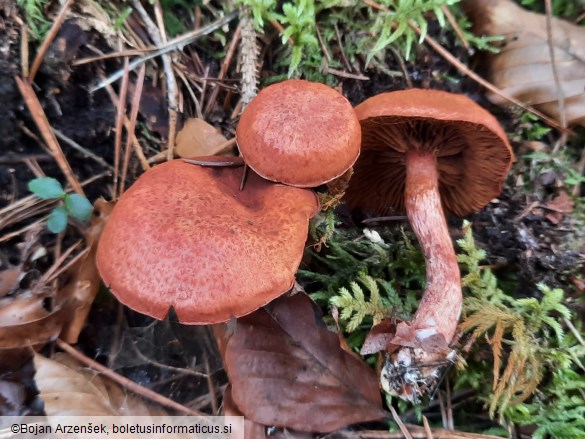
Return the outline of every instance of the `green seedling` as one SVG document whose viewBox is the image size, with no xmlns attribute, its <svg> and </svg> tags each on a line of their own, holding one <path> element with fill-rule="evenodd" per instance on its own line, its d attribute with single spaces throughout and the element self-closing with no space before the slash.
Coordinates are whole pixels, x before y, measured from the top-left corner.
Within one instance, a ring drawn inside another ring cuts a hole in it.
<svg viewBox="0 0 585 439">
<path fill-rule="evenodd" d="M 61 200 L 60 205 L 54 208 L 49 215 L 47 223 L 47 228 L 53 233 L 62 233 L 66 228 L 68 223 L 69 215 L 82 221 L 86 221 L 91 217 L 93 210 L 93 206 L 86 197 L 78 194 L 67 194 L 58 180 L 50 177 L 39 177 L 28 182 L 28 189 L 39 198 L 47 200 Z"/>
</svg>

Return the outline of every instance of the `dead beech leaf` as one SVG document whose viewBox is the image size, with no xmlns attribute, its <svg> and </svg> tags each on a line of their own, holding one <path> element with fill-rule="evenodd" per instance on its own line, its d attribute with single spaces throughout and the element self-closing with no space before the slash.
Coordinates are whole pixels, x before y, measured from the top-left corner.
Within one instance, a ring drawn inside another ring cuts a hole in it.
<svg viewBox="0 0 585 439">
<path fill-rule="evenodd" d="M 362 361 L 358 360 L 340 347 L 338 336 L 327 329 L 321 319 L 321 313 L 317 306 L 304 294 L 299 293 L 291 297 L 280 297 L 263 308 L 245 317 L 238 319 L 234 333 L 227 345 L 225 362 L 232 389 L 233 400 L 246 417 L 260 424 L 286 427 L 301 431 L 331 432 L 350 424 L 384 418 L 386 414 L 381 407 L 381 398 L 376 374 Z"/>
<path fill-rule="evenodd" d="M 20 270 L 19 267 L 10 267 L 0 271 L 0 297 L 6 296 L 9 292 L 13 289 L 17 282 L 20 274 Z"/>
<path fill-rule="evenodd" d="M 28 292 L 14 297 L 7 297 L 0 299 L 0 348 L 9 349 L 30 346 L 41 346 L 58 336 L 65 321 L 69 318 L 68 311 L 68 300 L 58 297 L 50 308 L 46 304 L 54 300 L 50 294 L 44 292 L 38 295 Z"/>
<path fill-rule="evenodd" d="M 36 354 L 34 360 L 36 370 L 35 381 L 45 406 L 46 416 L 126 416 L 130 415 L 145 416 L 164 416 L 169 414 L 162 408 L 148 403 L 137 396 L 128 393 L 117 384 L 84 367 L 69 355 L 65 353 L 58 353 L 51 359 Z"/>
<path fill-rule="evenodd" d="M 206 156 L 213 156 L 225 149 L 225 144 L 227 140 L 217 128 L 200 118 L 190 118 L 185 123 L 183 127 L 176 137 L 176 146 L 175 150 L 177 155 L 182 158 L 188 158 Z"/>
<path fill-rule="evenodd" d="M 249 419 L 244 418 L 244 435 L 245 439 L 266 439 L 266 426 L 257 423 Z M 228 384 L 224 392 L 223 399 L 223 408 L 225 416 L 243 416 L 243 415 L 236 405 L 231 394 L 231 386 Z"/>
<path fill-rule="evenodd" d="M 554 224 L 558 224 L 563 218 L 565 213 L 571 213 L 574 207 L 574 203 L 573 201 L 566 192 L 562 191 L 560 194 L 550 201 L 545 205 L 546 209 L 550 211 L 546 216 L 549 221 Z"/>
<path fill-rule="evenodd" d="M 394 337 L 396 332 L 396 319 L 384 319 L 372 328 L 366 337 L 366 338 L 360 352 L 363 355 L 374 354 L 386 350 L 389 344 Z"/>
<path fill-rule="evenodd" d="M 530 12 L 523 9 L 510 0 L 467 0 L 463 5 L 474 24 L 474 33 L 482 35 L 501 35 L 506 37 L 500 53 L 489 57 L 489 80 L 505 93 L 530 104 L 558 120 L 561 119 L 558 102 L 559 96 L 554 77 L 549 48 L 545 15 Z M 585 125 L 585 28 L 573 24 L 567 21 L 552 17 L 552 44 L 554 48 L 555 63 L 564 100 L 566 118 L 569 125 Z M 500 95 L 490 94 L 488 99 L 499 105 L 510 105 Z"/>
</svg>

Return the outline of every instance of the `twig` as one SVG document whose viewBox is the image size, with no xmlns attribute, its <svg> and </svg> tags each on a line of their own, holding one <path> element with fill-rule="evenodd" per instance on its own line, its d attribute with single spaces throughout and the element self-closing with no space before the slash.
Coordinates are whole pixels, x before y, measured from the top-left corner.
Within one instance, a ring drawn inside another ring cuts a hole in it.
<svg viewBox="0 0 585 439">
<path fill-rule="evenodd" d="M 555 57 L 553 40 L 552 17 L 552 9 L 551 0 L 545 0 L 547 43 L 551 64 L 552 72 L 556 90 L 560 121 L 562 128 L 567 129 L 567 124 L 565 97 L 560 82 Z M 556 143 L 551 154 L 556 154 L 562 145 L 565 143 L 566 137 L 565 135 L 561 135 L 561 139 Z"/>
<path fill-rule="evenodd" d="M 29 82 L 25 81 L 18 77 L 14 77 L 20 92 L 45 142 L 50 149 L 61 170 L 70 184 L 78 194 L 85 195 L 83 190 L 73 172 L 71 167 L 66 158 L 51 128 L 50 124 L 36 95 Z"/>
<path fill-rule="evenodd" d="M 571 321 L 567 318 L 563 318 L 563 321 L 565 324 L 570 330 L 581 345 L 585 347 L 585 341 L 578 330 L 576 328 Z"/>
<path fill-rule="evenodd" d="M 382 216 L 384 217 L 379 217 L 364 219 L 361 224 L 367 224 L 380 222 L 395 221 L 405 221 L 408 219 L 407 216 Z"/>
<path fill-rule="evenodd" d="M 34 78 L 40 67 L 45 55 L 51 44 L 57 35 L 60 28 L 65 18 L 65 14 L 70 7 L 74 0 L 67 0 L 65 4 L 62 7 L 54 21 L 46 37 L 40 47 L 36 55 L 29 73 L 28 78 L 30 83 L 34 82 Z"/>
<path fill-rule="evenodd" d="M 392 52 L 397 63 L 398 63 L 404 79 L 408 88 L 410 89 L 414 87 L 413 83 L 411 79 L 405 64 L 404 60 L 398 50 L 396 49 L 391 45 L 387 46 L 391 52 Z"/>
<path fill-rule="evenodd" d="M 201 416 L 208 417 L 204 413 L 188 408 L 153 391 L 134 382 L 127 378 L 120 375 L 114 371 L 89 358 L 62 340 L 57 339 L 56 343 L 58 347 L 69 354 L 77 360 L 97 371 L 127 389 L 152 401 L 181 413 L 193 416 Z"/>
<path fill-rule="evenodd" d="M 447 20 L 453 29 L 467 51 L 471 50 L 470 49 L 470 45 L 462 30 L 458 24 L 455 18 L 446 4 L 440 6 L 441 10 L 447 19 Z"/>
<path fill-rule="evenodd" d="M 177 103 L 178 89 L 172 66 L 172 60 L 169 54 L 165 53 L 162 58 L 167 84 L 167 95 L 169 118 L 167 160 L 173 159 L 173 153 L 175 141 L 177 118 Z M 146 26 L 147 31 L 155 44 L 159 46 L 167 43 L 166 36 L 160 3 L 158 0 L 155 1 L 155 15 L 158 23 L 158 27 L 153 23 L 141 3 L 137 0 L 133 0 L 133 4 Z"/>
<path fill-rule="evenodd" d="M 84 58 L 72 61 L 71 66 L 77 66 L 95 62 L 109 59 L 122 57 L 127 58 L 131 56 L 139 56 L 152 51 L 156 50 L 156 46 L 151 48 L 140 49 L 124 50 L 120 50 L 116 52 L 111 52 L 106 54 L 102 54 L 95 56 Z"/>
<path fill-rule="evenodd" d="M 197 117 L 202 118 L 202 112 L 198 101 L 186 75 L 175 65 L 175 71 L 176 73 L 182 81 L 184 85 L 192 99 L 195 107 L 195 113 Z"/>
<path fill-rule="evenodd" d="M 364 75 L 350 73 L 327 67 L 326 66 L 324 73 L 328 74 L 332 74 L 332 75 L 350 79 L 354 79 L 359 80 L 368 81 L 370 78 Z"/>
<path fill-rule="evenodd" d="M 60 131 L 58 129 L 52 128 L 52 130 L 57 137 L 70 146 L 93 160 L 97 163 L 109 170 L 114 170 L 114 167 L 108 163 L 102 158 L 93 153 L 65 135 Z"/>
<path fill-rule="evenodd" d="M 29 59 L 28 36 L 28 27 L 25 23 L 21 26 L 20 45 L 20 50 L 21 56 L 20 54 L 21 66 L 21 73 L 22 77 L 27 77 L 29 74 Z"/>
<path fill-rule="evenodd" d="M 142 167 L 144 171 L 148 170 L 151 168 L 145 156 L 141 145 L 136 136 L 131 136 L 133 145 Z M 116 108 L 119 104 L 119 100 L 111 85 L 107 85 L 106 90 L 111 99 L 113 103 Z M 124 125 L 126 129 L 128 133 L 130 129 L 130 121 L 126 115 L 124 115 Z"/>
<path fill-rule="evenodd" d="M 272 25 L 279 33 L 281 35 L 283 34 L 285 30 L 283 26 L 275 19 L 271 19 L 270 22 Z M 288 39 L 288 43 L 291 47 L 292 46 L 294 45 L 294 41 L 292 37 L 289 37 Z"/>
<path fill-rule="evenodd" d="M 240 23 L 236 29 L 233 36 L 229 46 L 225 57 L 219 72 L 217 79 L 222 80 L 227 73 L 240 39 L 242 27 Z M 212 109 L 216 99 L 219 92 L 219 87 L 216 85 L 212 92 L 204 109 L 203 114 L 207 115 Z"/>
<path fill-rule="evenodd" d="M 115 129 L 114 160 L 113 194 L 114 199 L 118 191 L 119 177 L 121 152 L 122 134 L 126 112 L 127 93 L 129 80 L 128 64 L 129 64 L 128 58 L 125 58 L 124 63 L 124 74 L 122 78 L 122 82 L 120 88 L 120 95 L 118 100 Z"/>
<path fill-rule="evenodd" d="M 119 195 L 121 196 L 125 189 L 125 183 L 129 162 L 131 148 L 132 138 L 135 137 L 135 130 L 136 124 L 142 92 L 145 75 L 146 66 L 142 64 L 135 86 L 133 98 L 129 125 L 124 154 L 124 158 L 121 178 Z"/>
<path fill-rule="evenodd" d="M 340 48 L 342 58 L 347 70 L 350 72 L 352 71 L 352 67 L 348 60 L 346 56 L 344 47 L 340 32 L 339 33 L 339 29 L 336 22 L 335 24 L 334 22 L 334 28 L 336 35 L 337 40 Z"/>
<path fill-rule="evenodd" d="M 427 418 L 423 414 L 423 427 L 426 435 L 426 439 L 433 439 L 433 435 Z"/>
<path fill-rule="evenodd" d="M 238 15 L 236 11 L 226 15 L 222 18 L 204 27 L 195 30 L 170 40 L 164 45 L 158 48 L 154 51 L 140 58 L 133 60 L 129 65 L 129 71 L 133 70 L 147 61 L 167 53 L 176 49 L 180 49 L 200 37 L 211 33 L 228 23 Z M 96 85 L 90 88 L 90 92 L 94 92 L 116 81 L 122 77 L 123 73 L 123 69 L 121 69 L 108 77 L 99 81 Z"/>
<path fill-rule="evenodd" d="M 332 59 L 326 46 L 323 39 L 318 27 L 317 25 L 316 27 L 316 32 L 319 43 L 321 47 L 321 49 L 328 63 L 331 63 Z"/>
<path fill-rule="evenodd" d="M 402 433 L 406 439 L 413 439 L 411 434 L 406 426 L 402 421 L 399 416 L 394 407 L 390 406 L 389 408 L 393 418 L 399 427 Z"/>
</svg>

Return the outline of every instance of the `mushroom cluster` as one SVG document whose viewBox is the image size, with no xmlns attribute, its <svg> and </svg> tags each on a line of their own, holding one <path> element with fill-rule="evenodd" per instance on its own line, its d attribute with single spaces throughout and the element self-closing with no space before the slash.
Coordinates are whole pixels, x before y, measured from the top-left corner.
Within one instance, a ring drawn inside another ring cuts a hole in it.
<svg viewBox="0 0 585 439">
<path fill-rule="evenodd" d="M 307 188 L 329 182 L 345 172 L 358 159 L 360 140 L 360 124 L 350 103 L 340 94 L 327 86 L 299 80 L 290 80 L 264 88 L 243 113 L 237 131 L 238 144 L 247 165 L 257 172 L 249 172 L 243 190 L 239 186 L 245 175 L 242 158 L 201 157 L 190 160 L 174 160 L 158 166 L 142 175 L 118 201 L 104 230 L 97 252 L 97 266 L 104 281 L 121 302 L 138 311 L 159 319 L 164 318 L 172 306 L 182 324 L 220 323 L 250 313 L 291 289 L 303 252 L 308 230 L 308 221 L 320 207 L 317 195 Z"/>
<path fill-rule="evenodd" d="M 462 304 L 461 280 L 456 256 L 445 219 L 445 213 L 463 216 L 478 210 L 499 194 L 514 157 L 504 131 L 494 117 L 467 97 L 440 91 L 413 89 L 376 95 L 355 108 L 362 125 L 362 149 L 345 197 L 351 208 L 362 208 L 382 214 L 405 210 L 426 258 L 426 285 L 424 295 L 416 313 L 411 321 L 398 323 L 390 348 L 394 355 L 390 356 L 386 368 L 387 376 L 393 375 L 400 368 L 406 372 L 412 366 L 427 366 L 442 362 L 452 356 L 450 345 L 455 335 Z M 421 377 L 415 374 L 391 381 L 386 389 L 412 400 L 413 391 Z M 434 368 L 430 378 L 437 378 Z"/>
</svg>

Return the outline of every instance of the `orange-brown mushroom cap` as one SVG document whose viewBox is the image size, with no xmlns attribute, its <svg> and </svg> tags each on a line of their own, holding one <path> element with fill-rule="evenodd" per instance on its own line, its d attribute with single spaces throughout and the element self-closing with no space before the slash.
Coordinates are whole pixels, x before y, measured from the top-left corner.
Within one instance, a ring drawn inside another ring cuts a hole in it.
<svg viewBox="0 0 585 439">
<path fill-rule="evenodd" d="M 513 153 L 505 134 L 498 122 L 493 116 L 466 96 L 433 90 L 411 89 L 380 94 L 365 101 L 355 109 L 362 126 L 362 151 L 356 164 L 346 197 L 351 207 L 359 207 L 385 214 L 390 210 L 403 211 L 406 170 L 405 163 L 405 153 L 413 150 L 422 152 L 431 151 L 436 156 L 439 175 L 439 190 L 444 211 L 463 217 L 481 208 L 500 193 L 513 159 Z"/>
<path fill-rule="evenodd" d="M 323 84 L 300 80 L 287 80 L 263 89 L 253 100 L 244 111 L 239 122 L 236 135 L 239 149 L 247 164 L 260 175 L 270 180 L 300 187 L 315 187 L 339 177 L 353 165 L 359 155 L 361 134 L 359 121 L 350 103 L 337 91 Z"/>
<path fill-rule="evenodd" d="M 104 281 L 120 301 L 135 310 L 159 319 L 164 318 L 172 305 L 181 323 L 206 324 L 221 322 L 252 312 L 290 289 L 304 249 L 309 219 L 318 209 L 318 199 L 312 191 L 271 183 L 252 173 L 248 175 L 244 191 L 239 190 L 243 167 L 204 167 L 175 160 L 158 166 L 142 175 L 116 204 L 98 245 L 97 264 Z M 222 160 L 217 157 L 205 157 L 205 161 Z"/>
</svg>

